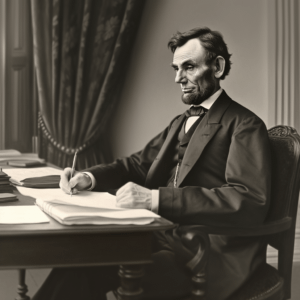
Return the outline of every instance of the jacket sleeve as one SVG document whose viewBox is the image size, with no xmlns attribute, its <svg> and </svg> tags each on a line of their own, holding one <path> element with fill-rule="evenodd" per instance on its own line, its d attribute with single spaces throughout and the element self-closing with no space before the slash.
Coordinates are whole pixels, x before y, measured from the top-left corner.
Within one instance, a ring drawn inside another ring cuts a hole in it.
<svg viewBox="0 0 300 300">
<path fill-rule="evenodd" d="M 145 146 L 143 150 L 133 154 L 131 156 L 118 159 L 112 163 L 108 164 L 101 164 L 84 170 L 81 172 L 91 172 L 95 178 L 97 183 L 94 190 L 99 191 L 105 191 L 119 188 L 128 182 L 134 182 L 140 185 L 144 185 L 147 174 L 150 167 L 157 155 L 164 142 L 173 123 L 177 118 L 176 116 L 172 121 L 168 127 L 163 131 L 155 137 Z"/>
<path fill-rule="evenodd" d="M 262 223 L 266 216 L 269 204 L 271 173 L 271 164 L 269 139 L 265 125 L 258 117 L 249 117 L 241 122 L 233 132 L 227 160 L 225 174 L 226 184 L 210 189 L 198 186 L 189 186 L 181 188 L 173 188 L 163 187 L 159 188 L 159 209 L 158 213 L 162 216 L 174 222 L 182 224 L 204 224 L 213 226 L 232 225 L 252 225 Z"/>
</svg>

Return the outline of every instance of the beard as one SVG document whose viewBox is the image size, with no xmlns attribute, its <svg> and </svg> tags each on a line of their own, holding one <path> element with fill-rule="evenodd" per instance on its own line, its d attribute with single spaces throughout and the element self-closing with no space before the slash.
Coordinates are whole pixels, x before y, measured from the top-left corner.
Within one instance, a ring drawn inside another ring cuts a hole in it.
<svg viewBox="0 0 300 300">
<path fill-rule="evenodd" d="M 210 67 L 203 76 L 202 82 L 205 83 L 205 86 L 201 86 L 201 84 L 197 84 L 198 86 L 198 91 L 193 92 L 184 94 L 182 94 L 182 99 L 183 103 L 190 105 L 199 105 L 204 101 L 210 97 L 216 90 L 216 85 L 217 85 L 213 77 L 213 71 Z"/>
<path fill-rule="evenodd" d="M 201 91 L 190 93 L 182 94 L 182 99 L 183 103 L 190 105 L 199 105 L 213 94 L 215 90 L 215 85 L 213 84 L 211 85 L 210 85 L 204 89 L 199 90 Z"/>
</svg>

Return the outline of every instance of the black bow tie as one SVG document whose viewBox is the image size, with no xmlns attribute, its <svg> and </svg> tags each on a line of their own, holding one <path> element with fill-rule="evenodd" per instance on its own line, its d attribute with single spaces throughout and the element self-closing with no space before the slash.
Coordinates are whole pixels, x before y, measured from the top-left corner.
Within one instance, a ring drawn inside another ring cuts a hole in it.
<svg viewBox="0 0 300 300">
<path fill-rule="evenodd" d="M 192 106 L 191 108 L 190 106 L 190 110 L 189 108 L 185 113 L 187 117 L 196 116 L 201 116 L 205 114 L 208 110 L 205 108 L 201 106 L 195 107 L 196 106 Z"/>
</svg>

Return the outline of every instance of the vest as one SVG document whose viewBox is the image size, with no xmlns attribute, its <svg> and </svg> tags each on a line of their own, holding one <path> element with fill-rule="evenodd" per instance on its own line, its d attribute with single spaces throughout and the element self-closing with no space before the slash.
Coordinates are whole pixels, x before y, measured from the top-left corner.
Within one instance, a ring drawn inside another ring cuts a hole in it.
<svg viewBox="0 0 300 300">
<path fill-rule="evenodd" d="M 181 163 L 190 140 L 197 127 L 202 120 L 205 115 L 204 113 L 203 115 L 198 118 L 186 133 L 185 132 L 186 119 L 182 126 L 181 130 L 179 132 L 175 145 L 174 150 L 172 153 L 172 159 L 171 166 L 169 174 L 169 178 L 166 184 L 167 187 L 174 187 L 174 181 L 176 176 L 177 179 L 180 171 L 180 169 Z"/>
</svg>

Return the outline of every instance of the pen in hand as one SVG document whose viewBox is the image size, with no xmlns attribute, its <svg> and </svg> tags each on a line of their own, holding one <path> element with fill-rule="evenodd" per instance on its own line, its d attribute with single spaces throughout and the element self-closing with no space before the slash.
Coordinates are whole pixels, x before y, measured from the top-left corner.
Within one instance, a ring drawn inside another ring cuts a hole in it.
<svg viewBox="0 0 300 300">
<path fill-rule="evenodd" d="M 77 151 L 76 151 L 74 156 L 72 168 L 71 172 L 71 176 L 70 178 L 71 180 L 74 174 L 75 168 L 77 157 Z M 73 190 L 71 187 L 70 192 L 70 196 L 72 197 Z"/>
</svg>

